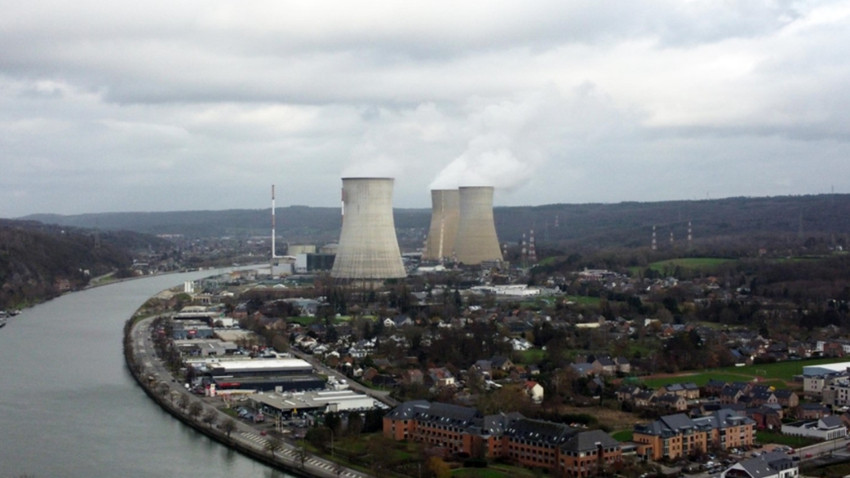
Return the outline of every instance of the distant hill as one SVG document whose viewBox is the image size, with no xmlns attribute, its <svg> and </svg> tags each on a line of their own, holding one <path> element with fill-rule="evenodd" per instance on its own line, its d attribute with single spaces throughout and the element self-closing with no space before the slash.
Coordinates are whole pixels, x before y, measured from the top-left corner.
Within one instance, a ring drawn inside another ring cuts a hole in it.
<svg viewBox="0 0 850 478">
<path fill-rule="evenodd" d="M 89 279 L 116 270 L 126 270 L 132 265 L 132 250 L 147 249 L 163 241 L 154 237 L 145 237 L 133 232 L 114 231 L 96 232 L 63 226 L 49 225 L 28 221 L 0 220 L 0 310 L 22 307 L 54 297 L 66 291 L 78 289 L 88 284 Z"/>
<path fill-rule="evenodd" d="M 691 222 L 694 241 L 759 236 L 775 239 L 797 240 L 812 236 L 831 235 L 844 242 L 850 234 L 850 195 L 820 195 L 749 198 L 744 197 L 697 201 L 627 202 L 612 204 L 558 204 L 518 207 L 498 207 L 494 209 L 497 232 L 502 242 L 516 243 L 534 228 L 536 242 L 596 248 L 649 246 L 654 225 L 659 244 L 669 244 L 671 232 L 675 241 L 684 242 Z M 193 211 L 141 213 L 137 212 L 71 215 L 34 215 L 23 218 L 58 225 L 115 230 L 121 229 L 152 234 L 179 234 L 187 237 L 266 236 L 270 234 L 270 210 Z M 291 206 L 276 209 L 277 233 L 285 243 L 334 242 L 339 238 L 340 222 L 339 209 Z M 430 209 L 397 209 L 393 212 L 401 246 L 408 249 L 422 246 L 430 220 Z"/>
</svg>

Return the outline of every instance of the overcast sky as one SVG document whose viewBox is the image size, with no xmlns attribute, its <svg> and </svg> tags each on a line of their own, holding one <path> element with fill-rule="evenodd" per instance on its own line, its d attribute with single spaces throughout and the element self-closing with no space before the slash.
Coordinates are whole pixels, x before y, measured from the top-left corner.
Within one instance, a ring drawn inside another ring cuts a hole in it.
<svg viewBox="0 0 850 478">
<path fill-rule="evenodd" d="M 850 1 L 534 1 L 322 2 L 180 0 L 175 2 L 0 0 L 0 217 L 18 217 L 33 213 L 250 209 L 268 208 L 271 184 L 277 184 L 277 205 L 338 206 L 342 176 L 393 176 L 395 207 L 430 207 L 430 188 L 493 184 L 496 205 L 639 201 L 850 192 Z"/>
</svg>

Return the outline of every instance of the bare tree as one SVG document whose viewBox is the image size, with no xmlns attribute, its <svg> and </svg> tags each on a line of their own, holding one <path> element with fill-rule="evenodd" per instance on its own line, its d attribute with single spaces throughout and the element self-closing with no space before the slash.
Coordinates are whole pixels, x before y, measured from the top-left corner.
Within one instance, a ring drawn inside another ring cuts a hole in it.
<svg viewBox="0 0 850 478">
<path fill-rule="evenodd" d="M 215 424 L 218 418 L 218 412 L 214 409 L 211 408 L 206 410 L 201 420 L 210 427 Z"/>
<path fill-rule="evenodd" d="M 159 382 L 157 385 L 156 390 L 159 395 L 165 397 L 168 393 L 170 388 L 168 384 L 165 382 Z"/>
<path fill-rule="evenodd" d="M 189 396 L 185 394 L 181 394 L 177 401 L 177 405 L 179 406 L 181 410 L 185 410 L 189 405 L 190 401 L 190 397 Z"/>
<path fill-rule="evenodd" d="M 303 469 L 305 462 L 307 458 L 307 453 L 303 440 L 301 440 L 297 449 L 297 453 L 296 456 L 300 463 L 300 465 Z"/>
<path fill-rule="evenodd" d="M 269 450 L 272 456 L 275 456 L 275 452 L 280 448 L 282 443 L 279 438 L 273 436 L 269 436 L 266 441 L 266 449 Z"/>
<path fill-rule="evenodd" d="M 193 401 L 188 407 L 188 412 L 191 418 L 196 419 L 200 415 L 203 410 L 203 407 L 201 403 L 197 401 Z"/>
<path fill-rule="evenodd" d="M 221 425 L 221 429 L 225 432 L 229 439 L 231 434 L 237 427 L 236 422 L 232 418 L 228 418 L 223 421 Z"/>
</svg>

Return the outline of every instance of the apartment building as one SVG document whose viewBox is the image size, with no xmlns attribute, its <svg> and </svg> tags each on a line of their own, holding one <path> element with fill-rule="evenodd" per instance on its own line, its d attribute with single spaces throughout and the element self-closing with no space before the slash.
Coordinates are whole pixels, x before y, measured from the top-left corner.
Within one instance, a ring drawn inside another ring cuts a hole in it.
<svg viewBox="0 0 850 478">
<path fill-rule="evenodd" d="M 724 450 L 744 446 L 751 446 L 754 442 L 755 421 L 749 418 L 740 416 L 730 409 L 721 409 L 709 415 L 692 419 L 684 414 L 666 415 L 655 421 L 645 425 L 635 425 L 633 439 L 637 444 L 637 454 L 653 460 L 674 459 L 708 451 L 709 447 L 717 447 Z"/>
<path fill-rule="evenodd" d="M 443 448 L 449 453 L 465 453 L 473 456 L 507 459 L 517 464 L 529 467 L 550 470 L 562 475 L 583 478 L 594 474 L 622 460 L 622 450 L 619 442 L 600 430 L 577 429 L 564 424 L 526 418 L 518 413 L 483 416 L 479 411 L 473 408 L 420 400 L 402 403 L 384 417 L 383 432 L 386 437 L 398 440 L 412 440 Z"/>
</svg>

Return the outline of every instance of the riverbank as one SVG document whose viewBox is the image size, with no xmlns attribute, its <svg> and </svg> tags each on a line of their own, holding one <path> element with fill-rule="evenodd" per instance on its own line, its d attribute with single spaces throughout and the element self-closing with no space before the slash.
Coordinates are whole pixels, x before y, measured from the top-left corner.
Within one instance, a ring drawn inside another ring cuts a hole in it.
<svg viewBox="0 0 850 478">
<path fill-rule="evenodd" d="M 211 404 L 194 396 L 173 378 L 156 356 L 151 339 L 150 327 L 154 319 L 150 318 L 127 320 L 124 329 L 124 353 L 126 366 L 135 380 L 148 396 L 164 410 L 184 424 L 212 439 L 250 458 L 298 477 L 328 477 L 367 478 L 367 475 L 307 453 L 274 431 L 260 430 L 234 419 Z M 227 420 L 231 420 L 235 426 L 228 434 L 221 426 Z M 194 403 L 201 404 L 201 408 L 190 406 Z M 214 416 L 215 420 L 208 420 L 207 416 Z"/>
</svg>

